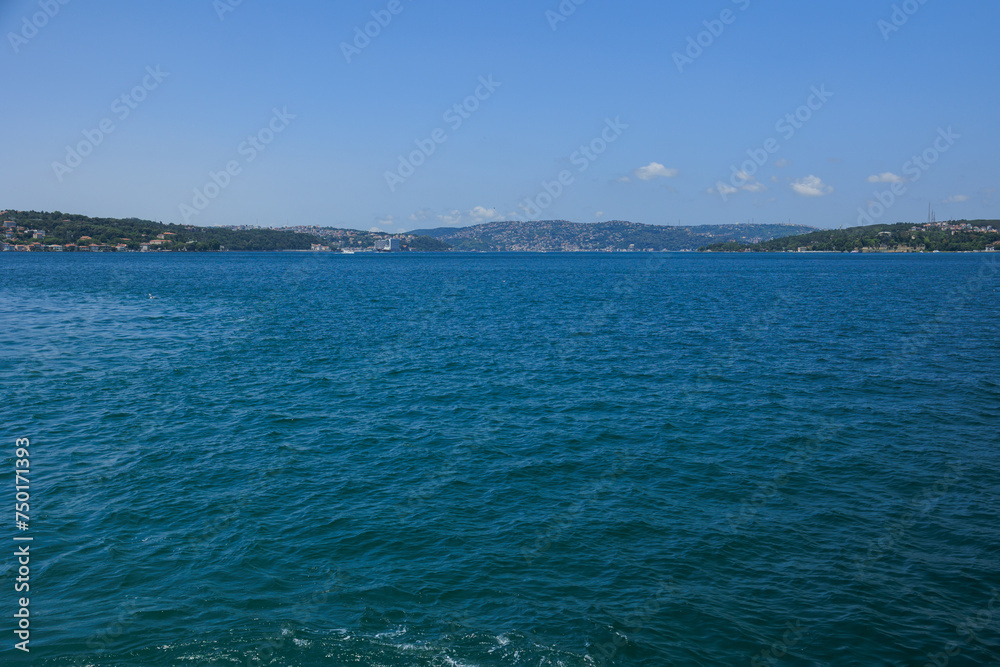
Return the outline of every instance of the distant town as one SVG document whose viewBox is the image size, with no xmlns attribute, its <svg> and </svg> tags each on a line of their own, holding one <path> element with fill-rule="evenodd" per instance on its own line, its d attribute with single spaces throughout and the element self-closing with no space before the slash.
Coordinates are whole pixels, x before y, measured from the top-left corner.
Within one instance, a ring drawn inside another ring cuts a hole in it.
<svg viewBox="0 0 1000 667">
<path fill-rule="evenodd" d="M 29 228 L 17 225 L 14 221 L 3 221 L 4 240 L 0 246 L 1 251 L 33 252 L 43 251 L 54 252 L 103 252 L 126 251 L 130 249 L 128 242 L 132 239 L 122 238 L 121 242 L 113 245 L 105 243 L 95 243 L 93 237 L 84 235 L 80 237 L 76 243 L 43 243 L 48 234 L 45 230 Z M 176 235 L 171 232 L 165 232 L 154 239 L 139 243 L 139 251 L 157 250 L 162 246 L 173 242 L 170 237 Z M 31 238 L 32 242 L 23 241 L 19 243 L 15 240 L 21 237 L 22 239 Z"/>
<path fill-rule="evenodd" d="M 413 234 L 389 234 L 385 232 L 353 230 L 314 226 L 292 226 L 276 228 L 277 231 L 290 232 L 318 237 L 323 242 L 311 244 L 311 251 L 352 253 L 357 252 L 394 252 L 430 250 L 443 251 L 452 249 L 446 244 L 436 242 L 428 238 Z M 234 226 L 225 228 L 242 231 L 254 229 L 248 226 Z"/>
</svg>

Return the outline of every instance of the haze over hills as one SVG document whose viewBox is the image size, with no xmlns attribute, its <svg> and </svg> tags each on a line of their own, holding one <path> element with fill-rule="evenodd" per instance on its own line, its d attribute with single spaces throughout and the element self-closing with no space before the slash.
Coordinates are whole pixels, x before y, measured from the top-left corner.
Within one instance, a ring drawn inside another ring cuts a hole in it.
<svg viewBox="0 0 1000 667">
<path fill-rule="evenodd" d="M 688 227 L 652 225 L 625 221 L 613 221 L 597 223 L 577 223 L 560 220 L 550 221 L 507 221 L 486 223 L 463 228 L 450 227 L 414 230 L 410 234 L 433 237 L 442 241 L 460 251 L 603 251 L 636 250 L 670 251 L 693 250 L 710 244 L 730 242 L 753 243 L 815 231 L 814 227 L 784 224 L 743 224 L 705 225 Z"/>
</svg>

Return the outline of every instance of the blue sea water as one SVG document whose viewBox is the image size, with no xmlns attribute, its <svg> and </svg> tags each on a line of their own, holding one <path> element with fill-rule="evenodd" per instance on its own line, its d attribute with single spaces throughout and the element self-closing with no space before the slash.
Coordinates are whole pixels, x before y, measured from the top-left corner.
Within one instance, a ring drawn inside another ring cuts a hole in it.
<svg viewBox="0 0 1000 667">
<path fill-rule="evenodd" d="M 7 253 L 0 257 L 0 352 L 3 411 L 0 537 L 0 663 L 46 666 L 215 665 L 1000 665 L 1000 295 L 999 260 L 990 255 L 401 254 L 380 256 L 282 253 L 56 255 Z M 17 610 L 14 505 L 15 438 L 31 439 L 30 655 L 14 649 Z"/>
</svg>

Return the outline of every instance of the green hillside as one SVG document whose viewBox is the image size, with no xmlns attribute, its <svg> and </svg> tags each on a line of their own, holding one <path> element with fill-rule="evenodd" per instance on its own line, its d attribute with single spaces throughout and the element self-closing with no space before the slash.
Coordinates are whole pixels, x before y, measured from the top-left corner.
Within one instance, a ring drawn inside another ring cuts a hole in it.
<svg viewBox="0 0 1000 667">
<path fill-rule="evenodd" d="M 990 220 L 971 221 L 961 220 L 951 222 L 914 224 L 910 223 L 883 224 L 813 232 L 756 243 L 742 243 L 726 242 L 707 245 L 699 250 L 714 252 L 783 252 L 792 251 L 873 252 L 943 252 L 982 251 L 1000 245 L 1000 221 Z"/>
<path fill-rule="evenodd" d="M 16 232 L 6 243 L 28 244 L 34 242 L 46 245 L 89 244 L 113 246 L 123 244 L 131 250 L 138 250 L 142 243 L 155 240 L 162 234 L 168 241 L 157 246 L 162 250 L 211 251 L 223 248 L 234 251 L 307 250 L 320 240 L 313 236 L 293 232 L 264 229 L 235 230 L 216 227 L 195 227 L 186 225 L 168 224 L 133 218 L 122 219 L 96 218 L 59 212 L 7 211 L 2 215 L 3 221 L 12 221 L 25 230 Z M 44 231 L 44 238 L 35 239 L 33 231 Z"/>
</svg>

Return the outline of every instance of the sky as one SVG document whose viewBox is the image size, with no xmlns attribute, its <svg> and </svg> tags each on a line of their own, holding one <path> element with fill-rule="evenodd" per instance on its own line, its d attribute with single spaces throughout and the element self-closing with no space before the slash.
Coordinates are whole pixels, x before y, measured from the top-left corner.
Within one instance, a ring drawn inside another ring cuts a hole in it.
<svg viewBox="0 0 1000 667">
<path fill-rule="evenodd" d="M 1000 218 L 1000 126 L 997 119 L 1000 52 L 994 45 L 1000 6 L 995 0 L 707 1 L 512 0 L 471 2 L 452 0 L 178 0 L 166 1 L 0 0 L 0 82 L 4 89 L 0 138 L 0 208 L 51 211 L 201 225 L 315 225 L 395 232 L 505 220 L 630 221 L 651 224 L 795 223 L 830 229 L 879 222 L 926 222 L 930 205 L 938 220 Z"/>
</svg>

